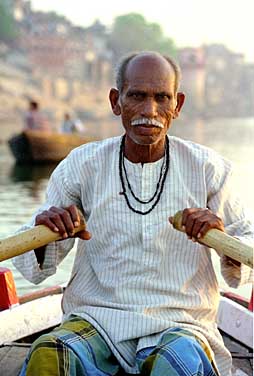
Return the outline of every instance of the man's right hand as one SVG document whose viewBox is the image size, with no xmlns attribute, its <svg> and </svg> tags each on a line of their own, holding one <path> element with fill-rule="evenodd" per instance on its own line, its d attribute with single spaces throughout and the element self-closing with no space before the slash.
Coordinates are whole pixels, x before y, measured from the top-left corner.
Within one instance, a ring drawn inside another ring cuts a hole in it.
<svg viewBox="0 0 254 376">
<path fill-rule="evenodd" d="M 84 240 L 88 240 L 91 238 L 91 234 L 88 231 L 84 230 L 74 234 L 74 228 L 78 227 L 82 223 L 82 219 L 79 214 L 78 208 L 74 205 L 72 205 L 66 208 L 58 208 L 53 206 L 48 210 L 43 211 L 43 212 L 36 216 L 35 225 L 45 225 L 53 231 L 59 233 L 63 239 L 67 239 L 69 237 L 78 237 Z"/>
</svg>

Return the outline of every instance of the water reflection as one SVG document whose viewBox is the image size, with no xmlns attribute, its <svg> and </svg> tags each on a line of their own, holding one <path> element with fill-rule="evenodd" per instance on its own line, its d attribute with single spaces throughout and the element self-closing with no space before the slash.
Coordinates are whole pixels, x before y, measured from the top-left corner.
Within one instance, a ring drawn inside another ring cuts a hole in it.
<svg viewBox="0 0 254 376">
<path fill-rule="evenodd" d="M 50 175 L 55 168 L 57 164 L 43 165 L 22 165 L 16 164 L 11 157 L 8 149 L 6 145 L 0 145 L 0 203 L 0 238 L 3 238 L 12 234 L 23 224 L 28 221 L 36 209 L 40 206 L 44 199 L 46 186 Z"/>
<path fill-rule="evenodd" d="M 0 147 L 0 232 L 0 238 L 4 238 L 13 235 L 19 227 L 29 221 L 31 217 L 44 200 L 45 192 L 49 177 L 55 168 L 57 164 L 41 165 L 21 165 L 16 163 L 11 156 L 6 144 L 1 144 Z M 62 280 L 58 273 L 56 276 L 50 278 L 41 285 L 35 286 L 24 279 L 20 274 L 13 266 L 11 260 L 0 263 L 0 265 L 11 269 L 13 273 L 18 293 L 22 294 L 45 287 L 48 287 L 65 281 L 71 269 L 70 264 L 72 263 L 67 259 L 61 266 L 60 276 L 62 272 L 64 276 Z"/>
<path fill-rule="evenodd" d="M 57 164 L 41 165 L 30 165 L 18 164 L 16 163 L 11 167 L 9 176 L 10 180 L 13 184 L 20 183 L 24 183 L 23 186 L 26 187 L 28 194 L 33 198 L 39 200 L 41 196 L 42 190 L 45 186 L 45 182 L 47 182 L 49 177 L 55 168 Z"/>
<path fill-rule="evenodd" d="M 36 165 L 22 164 L 16 163 L 11 167 L 10 172 L 10 178 L 13 183 L 20 182 L 24 182 L 31 181 L 37 183 L 44 179 L 48 179 L 48 178 L 51 174 L 57 165 L 58 164 Z"/>
</svg>

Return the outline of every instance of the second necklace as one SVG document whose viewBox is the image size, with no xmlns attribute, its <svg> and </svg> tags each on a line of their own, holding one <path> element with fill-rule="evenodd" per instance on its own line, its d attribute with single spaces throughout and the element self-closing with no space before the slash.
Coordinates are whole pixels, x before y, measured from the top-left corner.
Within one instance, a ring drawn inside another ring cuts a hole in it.
<svg viewBox="0 0 254 376">
<path fill-rule="evenodd" d="M 131 186 L 129 181 L 125 164 L 124 159 L 124 152 L 125 136 L 123 136 L 120 147 L 119 158 L 119 174 L 122 187 L 122 192 L 120 193 L 124 195 L 127 204 L 130 209 L 134 212 L 138 214 L 145 215 L 151 212 L 155 208 L 159 201 L 161 197 L 163 190 L 165 181 L 169 167 L 169 141 L 166 135 L 164 157 L 160 172 L 160 175 L 156 187 L 155 191 L 153 195 L 150 199 L 146 200 L 142 200 L 136 196 Z M 135 209 L 131 204 L 128 196 L 125 184 L 126 179 L 127 186 L 133 198 L 138 202 L 145 205 L 151 203 L 153 200 L 154 202 L 148 210 L 143 211 Z"/>
</svg>

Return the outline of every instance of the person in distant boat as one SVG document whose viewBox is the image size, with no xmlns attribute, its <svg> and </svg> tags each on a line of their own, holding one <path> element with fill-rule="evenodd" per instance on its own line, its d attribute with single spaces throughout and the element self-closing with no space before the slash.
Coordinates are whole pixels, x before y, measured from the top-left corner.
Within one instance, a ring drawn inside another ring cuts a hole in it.
<svg viewBox="0 0 254 376">
<path fill-rule="evenodd" d="M 139 52 L 125 57 L 118 67 L 115 87 L 110 90 L 109 97 L 113 113 L 120 117 L 125 133 L 121 136 L 86 144 L 74 150 L 55 169 L 49 181 L 46 202 L 21 231 L 36 225 L 43 224 L 62 236 L 61 240 L 15 258 L 13 262 L 26 279 L 37 284 L 55 273 L 59 264 L 74 246 L 75 238 L 79 238 L 72 274 L 62 299 L 63 324 L 52 332 L 44 335 L 35 341 L 21 371 L 21 376 L 82 375 L 121 375 L 133 374 L 159 376 L 180 375 L 227 376 L 231 374 L 231 357 L 217 328 L 216 317 L 220 294 L 209 247 L 202 245 L 202 238 L 208 230 L 215 228 L 234 236 L 249 244 L 254 245 L 253 224 L 234 193 L 234 185 L 231 180 L 232 164 L 210 149 L 186 140 L 168 135 L 172 122 L 179 116 L 186 95 L 179 91 L 180 69 L 170 57 L 153 52 Z M 221 271 L 226 281 L 232 288 L 251 280 L 249 268 L 221 254 Z M 179 210 L 184 210 L 182 223 L 186 234 L 177 231 L 171 226 L 172 216 Z M 74 236 L 74 229 L 81 221 L 78 208 L 83 212 L 88 228 Z"/>
<path fill-rule="evenodd" d="M 40 112 L 39 105 L 37 101 L 31 100 L 29 103 L 29 109 L 25 116 L 25 126 L 24 130 L 38 130 L 48 132 L 52 131 L 51 130 L 48 121 L 44 115 Z"/>
<path fill-rule="evenodd" d="M 82 133 L 86 132 L 86 128 L 82 121 L 78 118 L 75 118 L 73 122 L 74 124 L 74 132 L 82 134 Z"/>
<path fill-rule="evenodd" d="M 69 113 L 65 113 L 64 116 L 64 120 L 61 127 L 61 132 L 64 133 L 73 133 L 75 128 L 74 125 L 74 123 Z"/>
<path fill-rule="evenodd" d="M 63 133 L 84 133 L 86 129 L 85 129 L 84 125 L 79 118 L 71 119 L 71 117 L 69 113 L 65 113 L 64 116 L 64 120 L 62 125 L 61 130 Z"/>
</svg>

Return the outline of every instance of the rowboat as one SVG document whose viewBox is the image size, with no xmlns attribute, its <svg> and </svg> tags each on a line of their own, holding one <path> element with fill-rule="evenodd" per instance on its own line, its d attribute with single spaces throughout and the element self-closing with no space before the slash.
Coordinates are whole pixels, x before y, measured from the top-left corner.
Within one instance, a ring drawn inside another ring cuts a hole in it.
<svg viewBox="0 0 254 376">
<path fill-rule="evenodd" d="M 8 144 L 11 151 L 17 162 L 22 163 L 35 163 L 54 162 L 58 162 L 65 158 L 72 149 L 81 145 L 94 140 L 94 138 L 78 134 L 58 133 L 56 132 L 52 133 L 35 130 L 26 130 L 19 134 L 15 135 L 8 140 Z"/>
<path fill-rule="evenodd" d="M 26 356 L 33 341 L 40 335 L 52 329 L 61 323 L 62 318 L 61 305 L 61 301 L 63 290 L 62 286 L 53 286 L 55 287 L 45 289 L 19 297 L 18 302 L 13 304 L 7 309 L 0 312 L 0 374 L 4 376 L 14 376 L 18 375 Z M 9 303 L 12 304 L 15 294 L 15 287 L 12 283 L 12 295 Z M 0 304 L 3 303 L 4 296 L 1 293 Z"/>
<path fill-rule="evenodd" d="M 0 326 L 0 366 L 1 374 L 8 376 L 17 375 L 33 341 L 40 335 L 51 330 L 62 322 L 61 301 L 64 288 L 60 286 L 44 290 L 18 298 L 15 291 L 15 284 L 11 273 L 9 269 L 0 271 L 0 315 L 0 322 L 5 324 Z M 226 346 L 232 354 L 233 361 L 232 376 L 252 376 L 253 340 L 252 336 L 253 330 L 253 301 L 249 303 L 242 298 L 230 293 L 221 292 L 221 296 L 217 318 L 218 327 L 223 337 Z M 22 233 L 0 241 L 0 261 L 16 256 L 59 239 L 59 235 L 53 232 L 45 226 L 40 225 Z M 214 248 L 227 255 L 233 256 L 237 260 L 253 268 L 253 260 L 250 255 L 254 250 L 233 238 L 213 228 L 202 239 L 202 243 Z M 175 228 L 181 229 L 181 212 L 175 215 L 173 223 Z M 79 227 L 75 228 L 75 233 L 85 229 L 83 220 Z M 6 297 L 3 291 L 8 292 Z"/>
<path fill-rule="evenodd" d="M 5 324 L 0 326 L 0 365 L 1 375 L 8 376 L 17 376 L 33 341 L 41 335 L 51 330 L 60 324 L 62 319 L 61 302 L 64 287 L 60 286 L 55 286 L 50 288 L 45 289 L 19 297 L 19 303 L 7 309 L 0 312 L 0 322 Z M 223 337 L 226 347 L 230 350 L 233 361 L 232 376 L 247 376 L 252 375 L 252 368 L 253 346 L 252 338 L 253 326 L 253 313 L 248 307 L 248 303 L 240 297 L 225 292 L 222 293 L 218 312 L 218 326 Z"/>
</svg>

